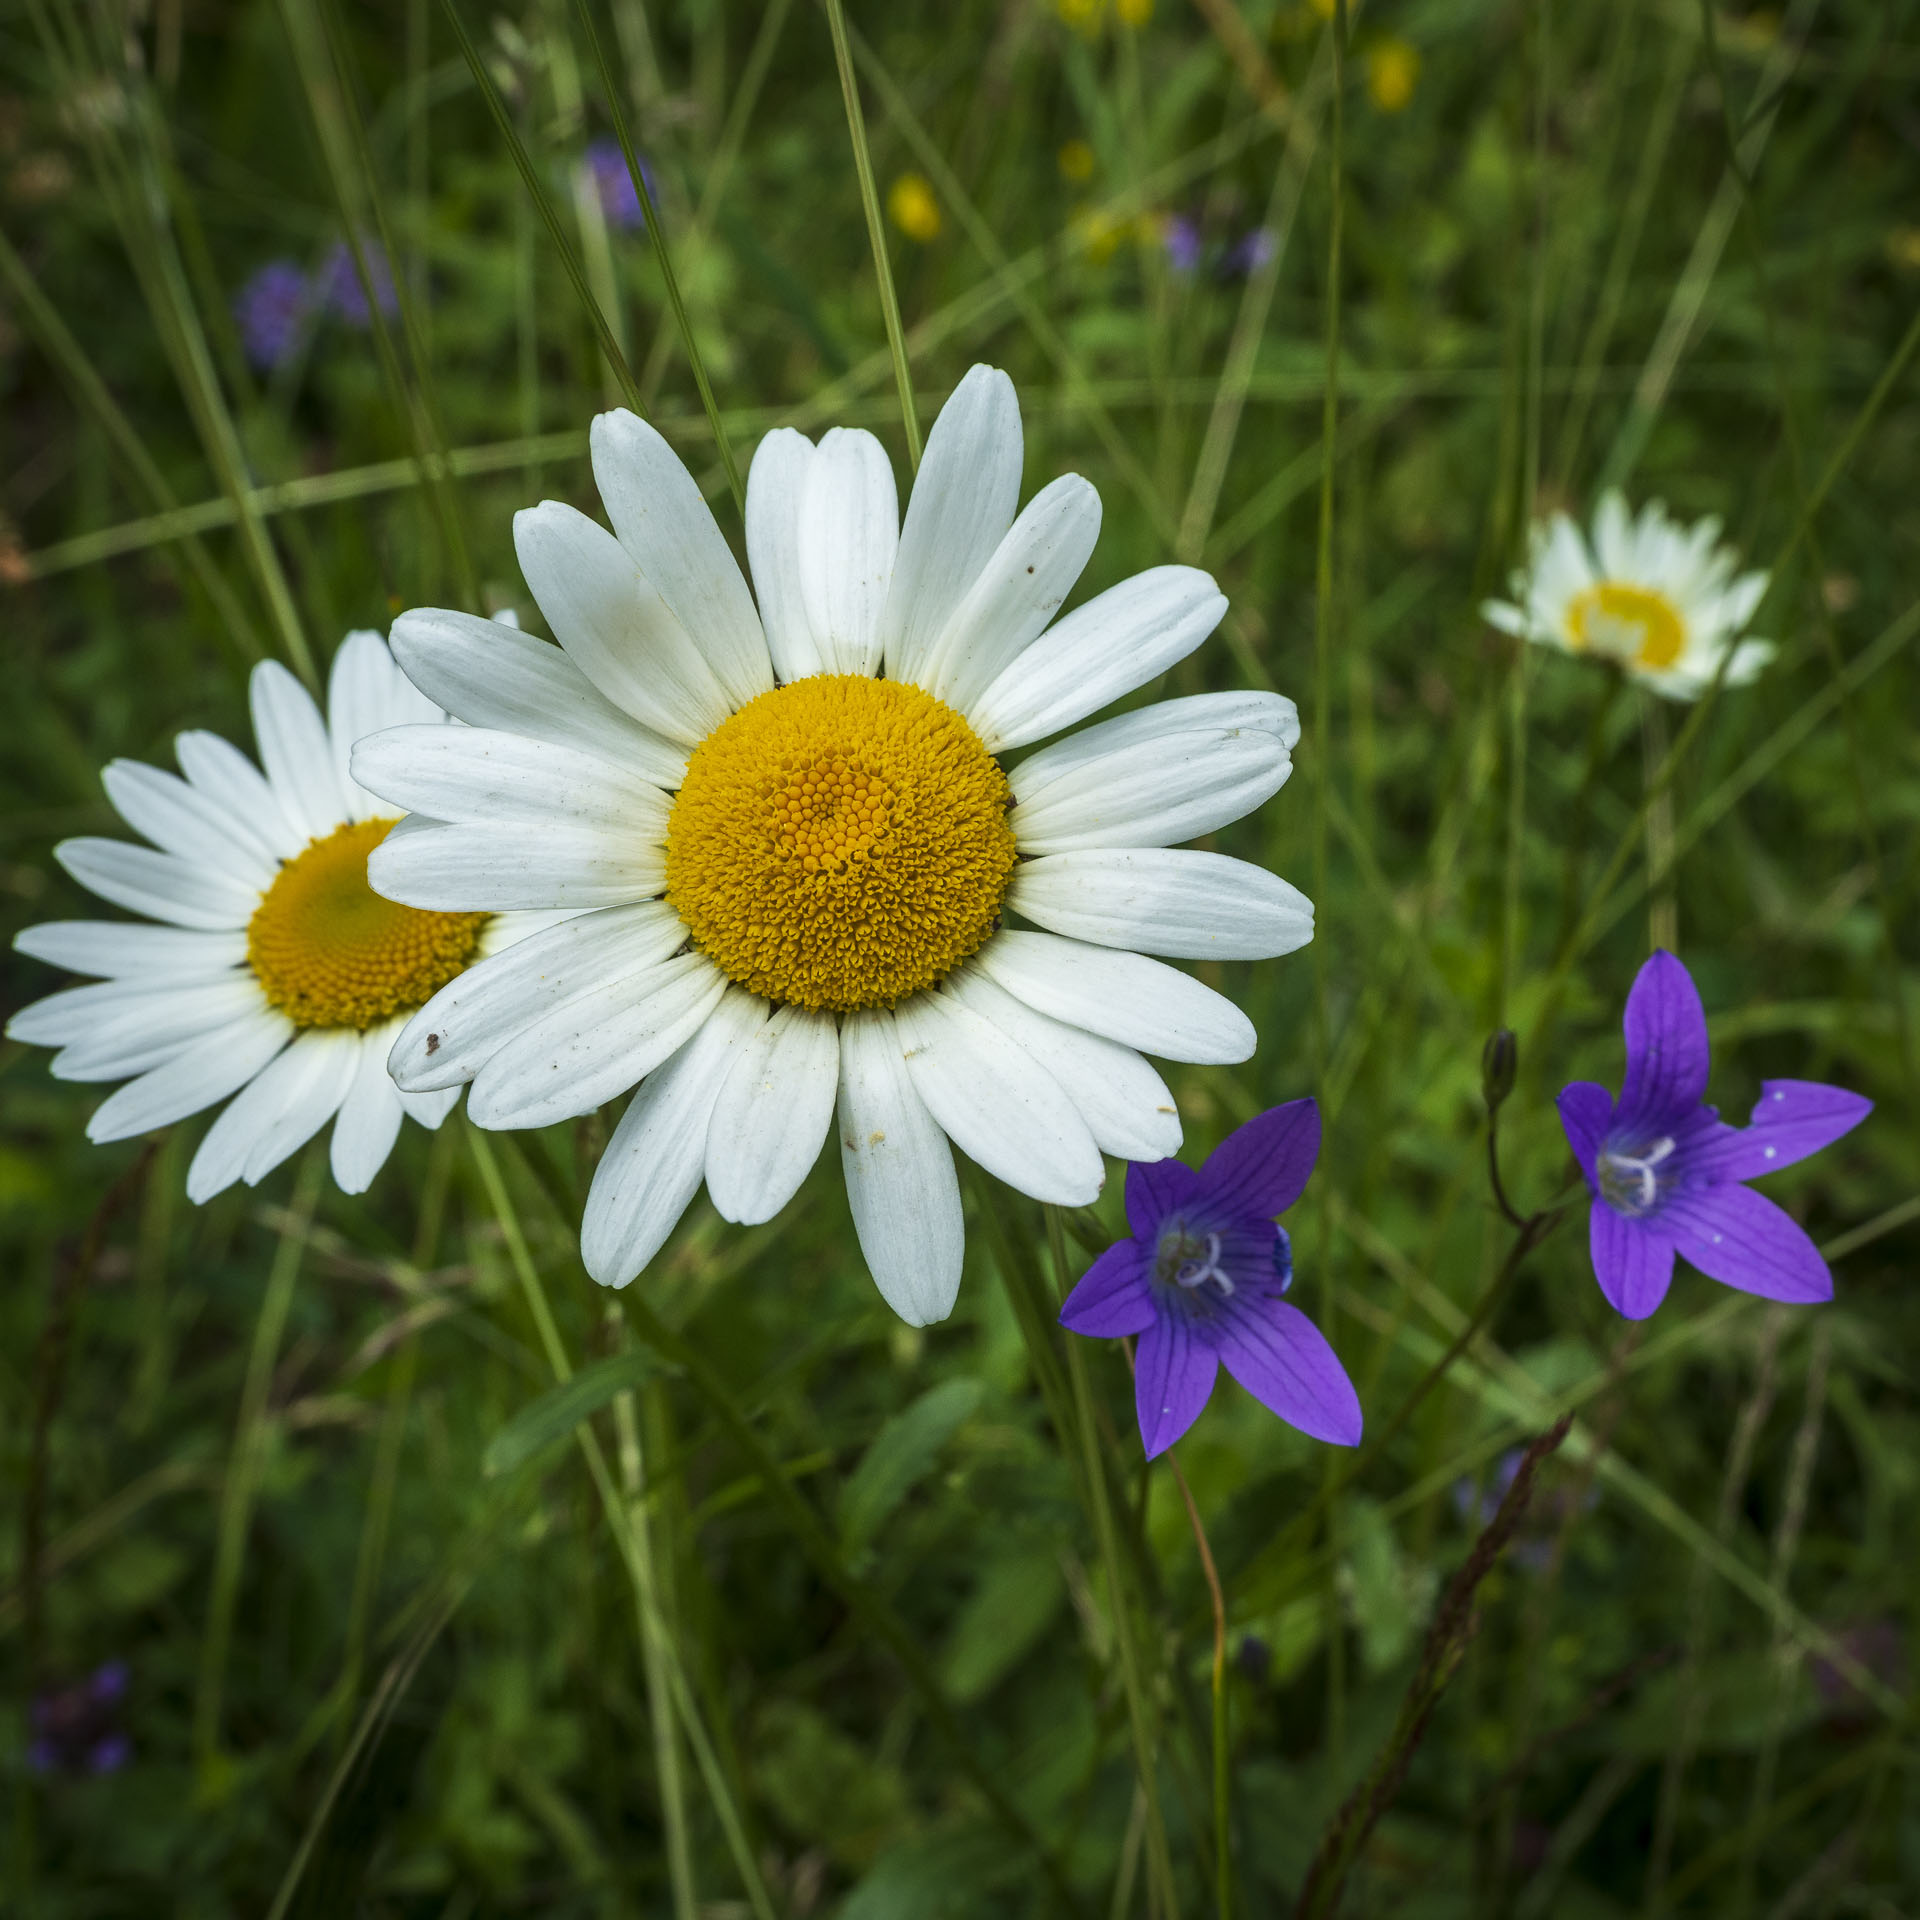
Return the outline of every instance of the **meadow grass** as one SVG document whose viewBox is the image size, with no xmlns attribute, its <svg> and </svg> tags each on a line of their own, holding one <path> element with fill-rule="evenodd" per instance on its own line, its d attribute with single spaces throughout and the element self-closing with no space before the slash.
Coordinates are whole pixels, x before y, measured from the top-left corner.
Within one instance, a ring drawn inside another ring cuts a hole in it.
<svg viewBox="0 0 1920 1920">
<path fill-rule="evenodd" d="M 512 557 L 511 513 L 546 495 L 595 511 L 585 429 L 603 406 L 642 407 L 689 461 L 738 547 L 737 479 L 769 426 L 870 426 L 906 475 L 944 395 L 977 359 L 1015 376 L 1032 489 L 1071 469 L 1100 487 L 1106 522 L 1079 596 L 1171 558 L 1211 568 L 1233 603 L 1219 636 L 1146 695 L 1262 685 L 1296 698 L 1306 727 L 1293 782 L 1216 841 L 1308 889 L 1318 937 L 1287 960 L 1199 968 L 1256 1019 L 1262 1047 L 1244 1068 L 1171 1068 L 1192 1158 L 1264 1106 L 1315 1093 L 1328 1140 L 1292 1227 L 1298 1288 L 1359 1384 L 1370 1435 L 1357 1457 L 1311 1444 L 1227 1384 L 1169 1460 L 1142 1467 L 1123 1355 L 1050 1330 L 1059 1290 L 1121 1226 L 1120 1185 L 1067 1219 L 975 1178 L 959 1309 L 925 1332 L 895 1322 L 864 1273 L 831 1163 L 769 1227 L 726 1227 L 704 1203 L 624 1298 L 586 1280 L 575 1230 L 608 1115 L 522 1137 L 411 1129 L 368 1196 L 339 1196 L 315 1154 L 195 1209 L 181 1191 L 197 1121 L 156 1142 L 89 1148 L 90 1090 L 50 1081 L 38 1049 L 0 1046 L 6 1514 L 0 1534 L 9 1913 L 215 1916 L 1288 1914 L 1805 1916 L 1920 1912 L 1914 1749 L 1917 1313 L 1901 1293 L 1920 1243 L 1914 472 L 1920 289 L 1920 7 L 1897 0 L 1718 9 L 1689 0 L 1126 0 L 349 6 L 342 0 L 28 0 L 0 21 L 6 475 L 0 553 L 10 640 L 0 857 L 9 928 L 90 910 L 48 856 L 64 835 L 116 831 L 98 769 L 204 725 L 246 741 L 245 667 L 276 657 L 313 682 L 344 633 L 425 604 L 538 617 Z M 1676 942 L 1709 1007 L 1718 1105 L 1742 1119 L 1765 1076 L 1838 1080 L 1878 1102 L 1844 1144 L 1770 1185 L 1834 1261 L 1834 1305 L 1779 1309 L 1684 1272 L 1654 1321 L 1622 1323 L 1593 1285 L 1581 1204 L 1516 1236 L 1489 1193 L 1480 1052 L 1496 1028 L 1519 1036 L 1501 1170 L 1523 1216 L 1566 1202 L 1571 1166 L 1550 1098 L 1570 1078 L 1620 1079 L 1620 1003 L 1651 943 Z M 1774 584 L 1755 624 L 1781 651 L 1758 683 L 1664 710 L 1596 665 L 1517 647 L 1479 619 L 1544 511 L 1585 512 L 1604 484 L 1719 517 Z M 118 1660 L 124 1766 L 31 1768 L 29 1710 Z M 266 262 L 320 270 L 336 247 L 353 299 L 308 309 L 265 365 L 233 303 Z M 1570 1415 L 1504 1555 L 1473 1554 L 1514 1454 Z M 1378 1823 L 1346 1848 L 1344 1888 L 1308 1876 L 1344 1800 L 1387 1779 Z M 53 983 L 10 954 L 9 1011 Z"/>
</svg>

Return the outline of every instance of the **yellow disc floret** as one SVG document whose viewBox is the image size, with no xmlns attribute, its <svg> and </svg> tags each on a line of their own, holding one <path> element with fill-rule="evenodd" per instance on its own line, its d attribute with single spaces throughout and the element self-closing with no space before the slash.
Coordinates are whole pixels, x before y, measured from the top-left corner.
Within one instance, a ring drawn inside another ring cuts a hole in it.
<svg viewBox="0 0 1920 1920">
<path fill-rule="evenodd" d="M 301 1028 L 366 1028 L 420 1006 L 472 961 L 487 914 L 422 911 L 384 899 L 367 884 L 367 860 L 396 822 L 380 819 L 344 825 L 310 844 L 281 868 L 248 923 L 248 960 L 269 1001 Z"/>
<path fill-rule="evenodd" d="M 774 1001 L 837 1011 L 889 1004 L 934 984 L 979 948 L 992 930 L 1015 857 L 1007 780 L 962 716 L 915 686 L 856 675 L 821 675 L 761 694 L 728 719 L 695 749 L 668 823 L 667 896 L 700 948 L 735 982 Z"/>
<path fill-rule="evenodd" d="M 1590 648 L 1643 669 L 1661 670 L 1675 665 L 1685 649 L 1685 625 L 1681 614 L 1668 597 L 1657 590 L 1628 583 L 1608 581 L 1582 590 L 1567 607 L 1568 634 L 1576 649 Z"/>
</svg>

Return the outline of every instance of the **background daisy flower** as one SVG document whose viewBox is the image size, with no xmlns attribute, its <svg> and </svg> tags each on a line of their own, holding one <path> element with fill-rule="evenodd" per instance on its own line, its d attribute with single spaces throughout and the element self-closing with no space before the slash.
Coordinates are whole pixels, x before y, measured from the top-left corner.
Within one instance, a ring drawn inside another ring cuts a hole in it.
<svg viewBox="0 0 1920 1920">
<path fill-rule="evenodd" d="M 1654 500 L 1633 520 L 1619 491 L 1608 491 L 1595 512 L 1591 543 L 1564 512 L 1531 529 L 1529 564 L 1512 575 L 1513 602 L 1488 601 L 1482 615 L 1501 631 L 1567 652 L 1600 657 L 1667 698 L 1693 701 L 1714 682 L 1730 649 L 1724 682 L 1733 687 L 1752 681 L 1777 651 L 1770 641 L 1738 638 L 1766 592 L 1769 576 L 1764 570 L 1734 575 L 1740 557 L 1731 546 L 1716 545 L 1721 522 L 1710 516 L 1684 529 Z"/>
<path fill-rule="evenodd" d="M 51 922 L 23 930 L 17 949 L 100 982 L 55 993 L 24 1008 L 7 1025 L 8 1038 L 57 1047 L 52 1073 L 72 1081 L 127 1081 L 89 1119 L 88 1137 L 102 1143 L 146 1133 L 231 1098 L 189 1166 L 187 1192 L 198 1203 L 238 1181 L 257 1182 L 333 1119 L 332 1173 L 343 1192 L 363 1192 L 390 1154 L 404 1114 L 437 1128 L 458 1093 L 400 1091 L 386 1072 L 386 1054 L 410 1014 L 471 962 L 544 922 L 416 911 L 375 895 L 366 883 L 366 856 L 391 830 L 398 814 L 355 783 L 347 765 L 359 734 L 408 722 L 445 730 L 446 717 L 405 681 L 377 632 L 348 635 L 332 663 L 326 720 L 296 678 L 274 662 L 255 667 L 249 688 L 260 767 L 219 735 L 193 730 L 175 739 L 182 778 L 129 759 L 110 762 L 102 778 L 116 811 L 153 845 L 90 837 L 61 842 L 54 856 L 83 887 L 146 919 L 132 922 Z"/>
<path fill-rule="evenodd" d="M 395 624 L 395 655 L 419 687 L 470 726 L 401 730 L 359 745 L 355 777 L 423 818 L 375 853 L 370 877 L 390 897 L 436 912 L 571 908 L 581 915 L 445 988 L 406 1028 L 392 1058 L 397 1079 L 416 1093 L 474 1082 L 469 1112 L 483 1127 L 535 1127 L 588 1111 L 640 1084 L 595 1174 L 581 1231 L 585 1264 L 603 1284 L 624 1285 L 651 1259 L 704 1179 L 721 1214 L 741 1223 L 771 1219 L 800 1186 L 835 1121 L 859 1240 L 881 1292 L 916 1325 L 950 1312 L 960 1276 L 963 1216 L 949 1138 L 987 1170 L 1039 1199 L 1084 1205 L 1101 1190 L 1104 1153 L 1158 1160 L 1180 1144 L 1176 1105 L 1142 1052 L 1195 1063 L 1246 1059 L 1255 1032 L 1231 1002 L 1146 954 L 1229 959 L 1277 956 L 1312 937 L 1310 904 L 1277 876 L 1215 853 L 1167 850 L 1256 808 L 1287 779 L 1299 723 L 1292 702 L 1263 692 L 1176 699 L 1093 727 L 1004 771 L 997 756 L 1054 735 L 1147 682 L 1202 643 L 1227 605 L 1207 573 L 1166 565 L 1131 578 L 1056 621 L 1100 528 L 1098 494 L 1078 475 L 1055 479 L 1016 516 L 1023 454 L 1017 399 L 1005 374 L 976 366 L 936 421 L 903 524 L 885 451 L 864 431 L 768 434 L 750 468 L 745 531 L 759 607 L 689 473 L 654 429 L 626 412 L 594 421 L 592 462 L 615 533 L 553 501 L 517 516 L 517 554 L 559 649 L 456 612 L 414 611 Z"/>
</svg>

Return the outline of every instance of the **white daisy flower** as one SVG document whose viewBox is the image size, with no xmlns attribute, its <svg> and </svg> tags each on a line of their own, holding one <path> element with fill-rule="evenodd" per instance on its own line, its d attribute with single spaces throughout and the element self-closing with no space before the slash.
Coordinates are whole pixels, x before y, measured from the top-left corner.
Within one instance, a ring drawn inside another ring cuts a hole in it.
<svg viewBox="0 0 1920 1920">
<path fill-rule="evenodd" d="M 408 723 L 447 733 L 446 716 L 406 682 L 377 632 L 350 633 L 333 660 L 326 721 L 305 689 L 279 664 L 256 666 L 249 688 L 261 768 L 219 735 L 193 730 L 174 742 L 184 779 L 130 759 L 110 762 L 102 777 L 114 808 L 152 847 L 99 837 L 66 840 L 54 855 L 85 888 L 147 921 L 46 923 L 21 932 L 17 949 L 98 981 L 33 1002 L 7 1024 L 8 1038 L 60 1048 L 50 1067 L 58 1079 L 126 1082 L 91 1115 L 88 1137 L 102 1143 L 142 1134 L 234 1097 L 208 1131 L 188 1171 L 187 1192 L 200 1203 L 239 1180 L 256 1183 L 332 1119 L 331 1168 L 342 1191 L 363 1192 L 389 1156 L 404 1114 L 434 1129 L 457 1101 L 458 1091 L 401 1092 L 385 1070 L 388 1051 L 410 1015 L 475 960 L 553 922 L 554 917 L 422 912 L 377 896 L 366 883 L 366 855 L 386 837 L 398 814 L 351 779 L 348 754 L 359 735 Z"/>
<path fill-rule="evenodd" d="M 1141 1053 L 1196 1063 L 1246 1059 L 1256 1035 L 1238 1008 L 1147 953 L 1232 960 L 1280 955 L 1311 939 L 1310 903 L 1270 872 L 1211 852 L 1166 850 L 1256 808 L 1287 779 L 1299 724 L 1291 701 L 1260 692 L 1176 699 L 1093 727 L 1004 770 L 998 757 L 1057 733 L 1147 682 L 1200 645 L 1227 606 L 1208 574 L 1171 565 L 1136 576 L 1054 621 L 1096 543 L 1100 500 L 1078 475 L 1055 480 L 1016 515 L 1024 450 L 1015 390 L 1003 372 L 976 366 L 939 416 L 902 525 L 889 460 L 867 432 L 770 433 L 750 468 L 745 535 L 759 606 L 688 471 L 652 427 L 624 411 L 594 421 L 593 469 L 615 532 L 553 501 L 516 517 L 517 555 L 559 648 L 455 612 L 415 610 L 394 625 L 394 654 L 422 690 L 470 725 L 400 731 L 360 743 L 354 776 L 417 815 L 372 858 L 376 888 L 434 911 L 572 908 L 580 916 L 454 981 L 405 1028 L 391 1062 L 401 1086 L 420 1092 L 473 1082 L 469 1114 L 485 1128 L 535 1127 L 585 1112 L 639 1084 L 594 1176 L 581 1232 L 584 1263 L 601 1283 L 624 1286 L 653 1258 L 703 1180 L 723 1217 L 765 1222 L 796 1192 L 835 1125 L 860 1245 L 883 1295 L 909 1323 L 944 1318 L 960 1281 L 963 1212 L 949 1139 L 995 1176 L 1045 1201 L 1090 1203 L 1103 1185 L 1103 1153 L 1157 1161 L 1181 1143 L 1175 1101 Z"/>
<path fill-rule="evenodd" d="M 1711 516 L 1686 529 L 1668 517 L 1661 502 L 1648 503 L 1635 522 L 1618 490 L 1603 495 L 1595 515 L 1591 545 L 1564 512 L 1531 530 L 1529 564 L 1510 579 L 1517 603 L 1485 602 L 1482 616 L 1507 633 L 1572 653 L 1595 654 L 1669 699 L 1694 701 L 1713 683 L 1730 648 L 1724 683 L 1735 687 L 1753 680 L 1776 652 L 1772 642 L 1756 639 L 1735 643 L 1765 594 L 1769 576 L 1764 570 L 1734 576 L 1740 557 L 1730 546 L 1716 545 L 1721 523 Z"/>
</svg>

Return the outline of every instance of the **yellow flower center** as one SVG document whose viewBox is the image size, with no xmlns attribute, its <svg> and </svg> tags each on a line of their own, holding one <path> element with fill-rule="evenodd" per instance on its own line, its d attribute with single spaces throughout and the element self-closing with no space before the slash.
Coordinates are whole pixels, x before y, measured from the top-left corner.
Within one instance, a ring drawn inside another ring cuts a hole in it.
<svg viewBox="0 0 1920 1920">
<path fill-rule="evenodd" d="M 367 880 L 367 859 L 396 822 L 379 819 L 345 825 L 310 844 L 281 868 L 248 923 L 248 961 L 271 1003 L 300 1027 L 365 1029 L 418 1007 L 471 963 L 487 913 L 422 912 L 374 894 Z"/>
<path fill-rule="evenodd" d="M 821 675 L 763 693 L 721 724 L 693 753 L 667 827 L 667 896 L 700 948 L 736 983 L 775 1001 L 838 1011 L 893 1003 L 940 980 L 980 947 L 992 930 L 1015 857 L 1007 780 L 961 715 L 912 685 L 852 675 Z"/>
<path fill-rule="evenodd" d="M 1577 649 L 1590 647 L 1642 668 L 1661 670 L 1676 664 L 1685 649 L 1685 623 L 1673 602 L 1657 590 L 1620 582 L 1603 582 L 1579 592 L 1569 605 L 1567 617 L 1570 638 Z"/>
</svg>

